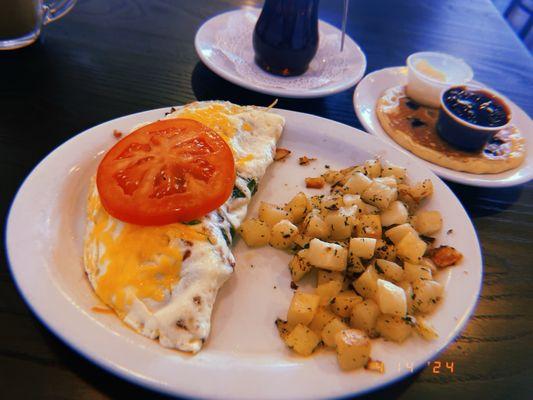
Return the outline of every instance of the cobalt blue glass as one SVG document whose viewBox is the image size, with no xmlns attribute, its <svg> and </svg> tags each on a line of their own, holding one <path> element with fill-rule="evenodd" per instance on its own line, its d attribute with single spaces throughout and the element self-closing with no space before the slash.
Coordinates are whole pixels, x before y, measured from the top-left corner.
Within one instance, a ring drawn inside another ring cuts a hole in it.
<svg viewBox="0 0 533 400">
<path fill-rule="evenodd" d="M 265 0 L 261 14 L 256 24 L 253 35 L 253 43 L 255 54 L 255 61 L 261 68 L 270 73 L 283 76 L 293 76 L 303 74 L 308 68 L 309 64 L 317 52 L 319 40 L 318 25 L 318 6 L 319 0 Z"/>
</svg>

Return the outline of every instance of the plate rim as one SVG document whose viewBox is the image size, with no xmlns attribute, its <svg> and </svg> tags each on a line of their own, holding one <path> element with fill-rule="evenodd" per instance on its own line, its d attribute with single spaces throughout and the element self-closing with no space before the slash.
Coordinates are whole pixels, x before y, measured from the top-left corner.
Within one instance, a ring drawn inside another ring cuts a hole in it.
<svg viewBox="0 0 533 400">
<path fill-rule="evenodd" d="M 397 74 L 406 66 L 392 66 L 373 71 L 364 76 L 358 83 L 352 98 L 352 102 L 354 110 L 358 119 L 366 131 L 372 135 L 386 142 L 390 141 L 393 146 L 398 149 L 421 161 L 435 174 L 444 179 L 457 183 L 469 186 L 493 188 L 504 188 L 517 186 L 527 183 L 533 179 L 533 169 L 529 168 L 529 173 L 520 178 L 502 181 L 483 179 L 484 176 L 490 176 L 490 174 L 474 174 L 462 171 L 457 171 L 435 164 L 416 155 L 395 142 L 391 137 L 390 140 L 384 140 L 383 137 L 390 138 L 385 131 L 376 133 L 362 113 L 358 99 L 361 95 L 361 88 L 372 78 L 386 73 Z M 528 115 L 522 108 L 512 101 L 506 96 L 502 95 L 510 104 L 523 112 L 526 116 Z M 520 169 L 524 169 L 528 167 L 527 159 L 529 151 L 526 148 L 526 157 L 523 164 L 516 168 Z M 375 104 L 371 111 L 375 113 Z M 480 82 L 472 81 L 481 84 Z"/>
<path fill-rule="evenodd" d="M 347 35 L 347 40 L 351 40 L 361 56 L 362 60 L 362 67 L 357 75 L 351 79 L 332 86 L 327 89 L 316 88 L 303 91 L 285 91 L 282 89 L 270 88 L 257 86 L 247 81 L 225 71 L 217 67 L 209 58 L 205 57 L 200 49 L 200 35 L 202 31 L 206 29 L 207 25 L 216 19 L 226 16 L 226 14 L 237 13 L 253 10 L 261 10 L 256 7 L 244 7 L 230 10 L 217 14 L 204 21 L 195 34 L 194 43 L 195 51 L 202 62 L 210 70 L 218 76 L 236 85 L 251 91 L 273 96 L 277 96 L 287 98 L 320 98 L 339 93 L 355 86 L 365 75 L 367 67 L 367 61 L 366 56 L 362 48 L 354 39 Z M 319 18 L 319 23 L 321 23 L 338 30 L 335 26 Z"/>
<path fill-rule="evenodd" d="M 106 121 L 84 130 L 61 143 L 40 160 L 31 170 L 19 186 L 11 202 L 6 220 L 4 232 L 4 242 L 7 264 L 17 290 L 25 303 L 37 320 L 70 349 L 76 353 L 104 370 L 129 382 L 159 393 L 175 396 L 186 396 L 194 398 L 202 398 L 206 396 L 193 393 L 182 387 L 178 392 L 175 387 L 168 385 L 164 382 L 144 374 L 128 373 L 128 368 L 121 368 L 120 364 L 111 359 L 106 358 L 83 345 L 83 339 L 76 339 L 62 333 L 59 326 L 54 326 L 55 321 L 51 322 L 47 320 L 47 315 L 30 301 L 30 296 L 25 290 L 23 281 L 16 272 L 17 269 L 12 262 L 12 251 L 9 246 L 10 234 L 13 229 L 13 210 L 22 191 L 26 189 L 35 172 L 57 151 L 62 147 L 76 140 L 82 135 L 106 124 L 152 112 L 164 113 L 171 107 L 163 107 L 138 112 L 119 117 Z M 414 367 L 413 371 L 405 371 L 389 379 L 359 390 L 336 396 L 335 398 L 342 399 L 367 394 L 390 386 L 414 374 L 423 368 L 427 360 L 431 360 L 447 348 L 464 329 L 476 309 L 483 282 L 483 255 L 480 241 L 472 221 L 462 204 L 453 191 L 438 177 L 426 167 L 432 179 L 440 180 L 443 188 L 456 200 L 458 205 L 467 217 L 464 221 L 473 234 L 473 242 L 474 254 L 479 257 L 479 284 L 475 289 L 473 300 L 465 311 L 463 319 L 457 323 L 445 342 L 440 346 L 423 357 L 424 361 Z M 343 126 L 358 135 L 370 137 L 367 133 L 351 126 L 336 121 L 306 113 L 283 109 L 275 109 L 286 117 L 290 116 L 323 120 L 327 123 L 339 126 Z M 375 135 L 371 140 L 375 140 L 385 147 L 394 151 L 398 151 Z M 415 164 L 419 164 L 420 160 L 413 160 Z M 219 394 L 212 398 L 222 398 Z M 311 398 L 307 396 L 303 398 Z"/>
</svg>

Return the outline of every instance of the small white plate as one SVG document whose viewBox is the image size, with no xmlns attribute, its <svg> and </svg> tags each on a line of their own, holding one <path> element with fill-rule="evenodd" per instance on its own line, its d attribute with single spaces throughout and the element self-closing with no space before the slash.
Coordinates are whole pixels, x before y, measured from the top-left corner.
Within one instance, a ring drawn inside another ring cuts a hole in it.
<svg viewBox="0 0 533 400">
<path fill-rule="evenodd" d="M 375 135 L 399 150 L 417 158 L 440 177 L 456 182 L 467 185 L 485 187 L 506 187 L 521 184 L 533 179 L 533 131 L 533 124 L 528 115 L 519 107 L 507 98 L 505 98 L 511 108 L 513 115 L 513 122 L 526 138 L 527 155 L 522 165 L 517 168 L 499 174 L 475 174 L 453 170 L 443 167 L 422 159 L 407 150 L 393 140 L 383 129 L 374 110 L 378 100 L 386 89 L 400 85 L 405 85 L 407 81 L 407 67 L 392 67 L 376 71 L 369 74 L 358 84 L 353 97 L 354 106 L 358 119 L 367 131 Z M 478 82 L 472 82 L 484 86 Z"/>
<path fill-rule="evenodd" d="M 253 30 L 260 12 L 257 8 L 245 8 L 217 15 L 205 22 L 196 33 L 195 48 L 200 58 L 214 73 L 235 84 L 254 91 L 271 95 L 292 98 L 313 98 L 327 96 L 347 89 L 353 86 L 363 77 L 366 67 L 366 57 L 360 48 L 348 35 L 345 39 L 344 50 L 340 52 L 341 31 L 326 22 L 319 21 L 319 29 L 320 41 L 319 48 L 307 71 L 302 75 L 294 77 L 281 77 L 267 73 L 255 64 L 252 42 Z"/>
<path fill-rule="evenodd" d="M 316 356 L 305 358 L 294 355 L 282 344 L 274 324 L 276 318 L 285 316 L 292 294 L 288 264 L 291 255 L 272 248 L 249 249 L 239 239 L 234 249 L 237 261 L 235 272 L 219 293 L 213 314 L 211 336 L 200 353 L 193 356 L 161 347 L 158 343 L 134 332 L 113 315 L 94 313 L 91 308 L 100 304 L 89 285 L 82 264 L 82 252 L 87 186 L 103 153 L 116 142 L 112 134 L 114 129 L 126 132 L 139 123 L 160 119 L 167 109 L 157 109 L 116 119 L 90 129 L 64 143 L 43 160 L 31 173 L 18 191 L 8 217 L 6 233 L 7 252 L 13 276 L 23 297 L 40 320 L 73 349 L 107 370 L 130 381 L 165 393 L 187 397 L 220 398 L 310 399 L 353 395 L 367 392 L 399 380 L 426 365 L 458 335 L 474 309 L 481 285 L 482 267 L 480 248 L 472 223 L 458 200 L 447 186 L 419 161 L 372 136 L 343 124 L 306 114 L 282 110 L 275 110 L 287 119 L 280 145 L 294 152 L 286 161 L 274 163 L 268 170 L 251 205 L 250 215 L 256 215 L 260 201 L 283 203 L 303 188 L 304 177 L 319 175 L 327 163 L 333 168 L 345 167 L 377 155 L 406 167 L 413 181 L 430 178 L 434 185 L 434 194 L 426 207 L 442 211 L 444 222 L 443 230 L 437 237 L 438 243 L 453 245 L 464 254 L 464 261 L 458 266 L 444 270 L 436 277 L 445 287 L 445 298 L 430 319 L 441 336 L 430 343 L 414 335 L 401 345 L 381 340 L 373 341 L 372 357 L 385 362 L 385 374 L 360 370 L 347 373 L 340 371 L 333 352 L 320 351 Z M 304 155 L 318 159 L 307 167 L 298 166 L 297 158 Z"/>
</svg>

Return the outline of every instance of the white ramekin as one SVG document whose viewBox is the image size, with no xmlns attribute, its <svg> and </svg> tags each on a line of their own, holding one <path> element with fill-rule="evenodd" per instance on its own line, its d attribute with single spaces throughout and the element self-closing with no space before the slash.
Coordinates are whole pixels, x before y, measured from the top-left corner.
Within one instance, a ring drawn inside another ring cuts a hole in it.
<svg viewBox="0 0 533 400">
<path fill-rule="evenodd" d="M 408 75 L 407 94 L 412 100 L 423 105 L 439 109 L 441 93 L 449 87 L 464 84 L 472 80 L 474 74 L 472 69 L 467 63 L 460 59 L 444 53 L 432 52 L 420 52 L 410 55 L 407 59 Z M 442 72 L 446 75 L 446 81 L 443 82 L 430 77 L 417 69 L 416 64 L 423 60 L 427 61 L 433 68 Z"/>
</svg>

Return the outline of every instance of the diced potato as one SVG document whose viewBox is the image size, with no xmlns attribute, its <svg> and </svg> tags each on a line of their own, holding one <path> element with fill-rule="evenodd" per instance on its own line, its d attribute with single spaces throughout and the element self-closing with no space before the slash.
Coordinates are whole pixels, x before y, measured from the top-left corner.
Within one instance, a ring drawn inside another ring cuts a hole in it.
<svg viewBox="0 0 533 400">
<path fill-rule="evenodd" d="M 365 370 L 376 372 L 383 374 L 385 371 L 385 363 L 382 361 L 369 359 L 369 360 L 365 366 Z"/>
<path fill-rule="evenodd" d="M 291 331 L 291 327 L 288 323 L 288 322 L 278 318 L 275 322 L 279 334 L 282 339 L 285 340 L 288 335 Z"/>
<path fill-rule="evenodd" d="M 349 251 L 348 256 L 347 267 L 345 272 L 346 276 L 353 279 L 355 276 L 365 271 L 365 267 L 361 261 L 361 259 L 353 254 L 353 253 Z"/>
<path fill-rule="evenodd" d="M 380 176 L 382 171 L 381 162 L 379 159 L 375 159 L 371 160 L 368 160 L 364 162 L 364 170 L 366 171 L 366 175 L 370 178 L 376 178 Z"/>
<path fill-rule="evenodd" d="M 432 195 L 433 193 L 433 185 L 431 180 L 430 179 L 426 179 L 420 182 L 419 182 L 412 187 L 411 186 L 410 192 L 411 196 L 418 202 L 423 199 Z"/>
<path fill-rule="evenodd" d="M 322 176 L 318 176 L 320 177 L 309 177 L 305 178 L 306 187 L 309 188 L 319 189 L 323 188 L 326 182 Z"/>
<path fill-rule="evenodd" d="M 321 194 L 323 195 L 316 195 L 309 197 L 309 202 L 312 208 L 315 209 L 320 210 L 322 201 L 325 196 L 325 195 Z"/>
<path fill-rule="evenodd" d="M 354 305 L 364 300 L 352 290 L 347 290 L 339 293 L 335 296 L 331 303 L 330 308 L 333 312 L 342 318 L 350 317 Z"/>
<path fill-rule="evenodd" d="M 438 338 L 438 334 L 434 327 L 424 318 L 420 316 L 416 318 L 415 329 L 418 334 L 423 338 L 427 340 L 434 340 Z"/>
<path fill-rule="evenodd" d="M 396 260 L 396 247 L 392 244 L 390 244 L 385 241 L 380 239 L 381 240 L 377 240 L 376 245 L 375 254 L 374 252 L 374 257 L 378 259 L 383 259 L 392 261 Z"/>
<path fill-rule="evenodd" d="M 386 231 L 385 232 L 385 236 L 391 240 L 394 244 L 398 244 L 401 239 L 409 233 L 417 234 L 416 230 L 408 223 L 405 223 L 392 228 L 391 228 Z"/>
<path fill-rule="evenodd" d="M 421 262 L 420 264 L 425 267 L 429 268 L 432 274 L 436 273 L 437 271 L 437 267 L 433 261 L 429 258 L 427 257 L 423 257 Z"/>
<path fill-rule="evenodd" d="M 405 292 L 401 287 L 397 286 L 390 282 L 382 279 L 377 279 L 377 300 L 380 310 L 384 314 L 388 314 L 403 317 L 407 314 L 407 305 Z"/>
<path fill-rule="evenodd" d="M 328 184 L 334 184 L 340 181 L 344 176 L 344 175 L 341 171 L 335 170 L 329 170 L 325 172 L 322 176 Z"/>
<path fill-rule="evenodd" d="M 366 299 L 375 299 L 377 291 L 377 281 L 379 278 L 378 274 L 375 269 L 371 264 L 366 270 L 353 284 L 356 292 L 362 296 Z"/>
<path fill-rule="evenodd" d="M 362 201 L 360 197 L 360 195 L 350 194 L 344 194 L 342 198 L 343 200 L 343 205 L 348 207 L 354 205 L 359 207 L 359 206 Z"/>
<path fill-rule="evenodd" d="M 330 213 L 338 210 L 344 205 L 343 202 L 342 196 L 335 194 L 331 194 L 329 195 L 323 195 L 320 201 L 319 208 L 322 214 L 322 215 L 326 215 Z"/>
<path fill-rule="evenodd" d="M 336 211 L 331 212 L 327 214 L 324 220 L 330 229 L 330 238 L 333 240 L 342 240 L 351 237 L 354 227 L 357 222 L 357 206 L 353 206 L 349 207 L 341 207 Z"/>
<path fill-rule="evenodd" d="M 350 238 L 349 251 L 350 253 L 357 257 L 365 259 L 369 259 L 373 257 L 376 246 L 376 238 L 371 238 L 360 237 L 358 238 Z"/>
<path fill-rule="evenodd" d="M 415 310 L 413 306 L 413 295 L 414 293 L 410 282 L 406 281 L 403 281 L 398 283 L 398 287 L 399 286 L 404 290 L 406 297 L 407 307 L 407 311 L 410 315 L 411 314 L 415 312 Z"/>
<path fill-rule="evenodd" d="M 291 332 L 286 336 L 285 341 L 286 345 L 297 353 L 304 356 L 309 356 L 314 350 L 320 342 L 320 337 L 308 327 L 301 324 L 297 324 Z"/>
<path fill-rule="evenodd" d="M 421 262 L 423 256 L 427 248 L 427 244 L 422 240 L 418 236 L 418 234 L 414 234 L 410 232 L 401 239 L 396 246 L 397 256 L 404 260 L 409 261 L 407 262 L 417 263 Z"/>
<path fill-rule="evenodd" d="M 350 194 L 345 194 L 343 197 L 344 206 L 358 206 L 358 214 L 375 214 L 379 213 L 379 208 L 366 203 L 362 200 L 360 195 Z"/>
<path fill-rule="evenodd" d="M 331 281 L 337 281 L 341 283 L 343 282 L 344 278 L 343 274 L 341 272 L 318 269 L 317 272 L 317 286 Z"/>
<path fill-rule="evenodd" d="M 320 284 L 316 287 L 315 293 L 320 297 L 319 304 L 322 306 L 329 304 L 342 289 L 342 281 L 333 280 L 328 282 Z"/>
<path fill-rule="evenodd" d="M 381 213 L 381 220 L 382 226 L 388 226 L 396 224 L 400 225 L 406 223 L 408 219 L 408 211 L 404 204 L 400 201 L 395 201 L 390 204 L 388 208 Z"/>
<path fill-rule="evenodd" d="M 379 306 L 373 299 L 368 299 L 356 304 L 353 307 L 351 315 L 350 322 L 351 327 L 352 327 L 364 330 L 369 333 L 372 332 L 375 327 L 376 321 L 380 313 Z"/>
<path fill-rule="evenodd" d="M 343 271 L 346 269 L 347 261 L 347 250 L 338 244 L 325 242 L 315 238 L 310 241 L 309 246 L 309 251 L 307 257 L 307 259 L 313 266 L 334 271 Z"/>
<path fill-rule="evenodd" d="M 257 247 L 267 245 L 270 239 L 270 228 L 268 224 L 258 219 L 251 218 L 244 221 L 240 226 L 238 230 L 241 236 L 245 242 L 249 247 Z"/>
<path fill-rule="evenodd" d="M 403 182 L 405 180 L 407 172 L 406 168 L 401 167 L 394 164 L 388 161 L 384 160 L 382 163 L 382 171 L 381 176 L 384 177 L 392 176 L 396 178 L 399 182 Z"/>
<path fill-rule="evenodd" d="M 302 191 L 296 195 L 286 204 L 284 208 L 290 215 L 290 220 L 295 224 L 302 222 L 305 216 L 311 207 L 309 200 L 306 195 Z"/>
<path fill-rule="evenodd" d="M 310 323 L 314 316 L 319 304 L 320 298 L 318 295 L 314 294 L 301 292 L 298 291 L 294 293 L 287 315 L 287 321 L 289 325 L 294 326 L 297 324 L 301 324 L 306 325 Z"/>
<path fill-rule="evenodd" d="M 414 306 L 419 312 L 424 313 L 429 313 L 435 308 L 442 296 L 444 288 L 441 284 L 435 281 L 431 280 L 418 280 L 412 283 L 414 295 Z"/>
<path fill-rule="evenodd" d="M 290 219 L 290 215 L 287 211 L 280 207 L 266 202 L 261 202 L 259 209 L 258 215 L 260 220 L 263 221 L 272 227 L 273 226 L 280 221 L 286 219 Z"/>
<path fill-rule="evenodd" d="M 335 314 L 325 307 L 319 307 L 316 312 L 314 317 L 312 321 L 310 322 L 309 327 L 311 329 L 316 333 L 317 333 L 321 336 L 322 331 L 325 326 L 333 319 L 338 318 Z"/>
<path fill-rule="evenodd" d="M 403 318 L 396 316 L 382 314 L 377 318 L 376 325 L 376 330 L 383 338 L 397 342 L 401 343 L 411 335 L 412 331 L 412 321 L 408 318 Z"/>
<path fill-rule="evenodd" d="M 309 212 L 305 218 L 303 224 L 304 229 L 303 232 L 305 235 L 314 238 L 325 239 L 329 236 L 330 232 L 330 227 L 325 223 L 318 210 L 314 210 Z"/>
<path fill-rule="evenodd" d="M 281 220 L 273 226 L 271 231 L 269 244 L 274 247 L 280 249 L 285 249 L 292 245 L 293 239 L 298 233 L 298 228 L 288 220 Z"/>
<path fill-rule="evenodd" d="M 453 247 L 444 245 L 437 248 L 432 248 L 428 253 L 428 255 L 435 266 L 439 268 L 443 268 L 455 265 L 462 260 L 463 254 Z"/>
<path fill-rule="evenodd" d="M 293 244 L 301 248 L 306 248 L 312 238 L 308 236 L 301 233 L 299 233 L 293 237 Z"/>
<path fill-rule="evenodd" d="M 391 203 L 397 199 L 397 192 L 396 188 L 392 188 L 381 183 L 374 181 L 369 187 L 368 186 L 365 190 L 361 195 L 361 198 L 366 202 L 379 208 L 383 210 L 387 209 Z"/>
<path fill-rule="evenodd" d="M 432 280 L 432 273 L 430 269 L 426 266 L 407 262 L 404 262 L 404 270 L 403 279 L 409 282 L 413 282 L 419 279 Z"/>
<path fill-rule="evenodd" d="M 392 281 L 398 282 L 402 280 L 403 276 L 403 268 L 394 262 L 383 259 L 377 259 L 375 267 L 379 274 L 379 270 L 383 271 L 384 276 L 387 280 Z"/>
<path fill-rule="evenodd" d="M 359 172 L 353 172 L 346 181 L 342 189 L 345 193 L 354 194 L 361 194 L 372 184 L 372 180 L 363 174 Z"/>
<path fill-rule="evenodd" d="M 411 222 L 414 228 L 419 234 L 424 235 L 430 235 L 438 232 L 442 227 L 442 217 L 439 211 L 418 211 L 412 218 Z"/>
<path fill-rule="evenodd" d="M 358 215 L 358 224 L 356 225 L 357 237 L 369 237 L 377 239 L 380 239 L 382 234 L 382 229 L 381 220 L 379 215 Z"/>
<path fill-rule="evenodd" d="M 394 188 L 396 189 L 398 184 L 397 183 L 396 178 L 388 176 L 390 177 L 382 177 L 374 178 L 374 182 L 377 182 L 389 187 Z"/>
<path fill-rule="evenodd" d="M 404 203 L 408 209 L 410 214 L 413 214 L 417 209 L 419 205 L 419 201 L 415 199 L 411 194 L 411 188 L 407 185 L 403 183 L 398 183 L 398 199 Z"/>
<path fill-rule="evenodd" d="M 335 341 L 338 361 L 340 368 L 346 371 L 358 369 L 365 366 L 370 359 L 371 345 L 369 338 L 364 332 L 356 329 L 346 329 L 339 332 L 335 335 Z"/>
<path fill-rule="evenodd" d="M 331 347 L 336 347 L 335 338 L 336 334 L 344 329 L 350 328 L 343 322 L 342 322 L 340 318 L 336 317 L 328 322 L 324 327 L 321 334 L 322 340 L 326 346 Z"/>
<path fill-rule="evenodd" d="M 309 249 L 302 249 L 298 254 L 294 255 L 289 264 L 289 269 L 291 273 L 291 277 L 293 282 L 297 282 L 311 270 L 312 268 L 311 264 L 307 262 L 305 256 Z"/>
</svg>

